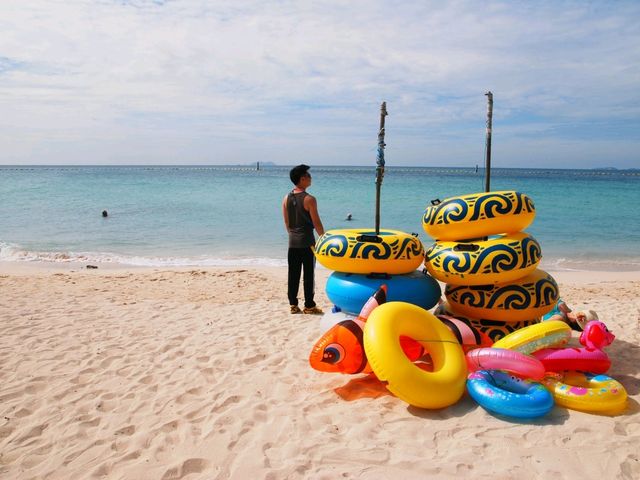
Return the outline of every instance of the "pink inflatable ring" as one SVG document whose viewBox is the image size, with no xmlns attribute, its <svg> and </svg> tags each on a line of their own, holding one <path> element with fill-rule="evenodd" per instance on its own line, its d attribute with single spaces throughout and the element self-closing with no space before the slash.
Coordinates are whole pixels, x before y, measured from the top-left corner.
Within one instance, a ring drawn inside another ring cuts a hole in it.
<svg viewBox="0 0 640 480">
<path fill-rule="evenodd" d="M 503 370 L 514 374 L 520 377 L 537 380 L 541 380 L 545 375 L 545 369 L 542 363 L 537 358 L 512 350 L 491 347 L 471 350 L 466 355 L 467 366 L 471 372 L 479 370 Z"/>
</svg>

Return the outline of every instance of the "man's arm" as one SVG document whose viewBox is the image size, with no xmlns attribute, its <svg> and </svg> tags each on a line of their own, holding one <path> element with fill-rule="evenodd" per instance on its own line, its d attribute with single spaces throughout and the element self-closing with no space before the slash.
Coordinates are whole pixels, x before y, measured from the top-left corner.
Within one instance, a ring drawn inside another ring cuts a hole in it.
<svg viewBox="0 0 640 480">
<path fill-rule="evenodd" d="M 324 235 L 324 228 L 319 215 L 317 207 L 317 203 L 316 198 L 308 194 L 305 198 L 305 208 L 309 213 L 315 229 L 320 237 L 321 236 Z"/>
<path fill-rule="evenodd" d="M 286 231 L 289 232 L 289 223 L 287 205 L 287 201 L 288 195 L 286 195 L 283 200 L 282 207 L 283 218 Z"/>
</svg>

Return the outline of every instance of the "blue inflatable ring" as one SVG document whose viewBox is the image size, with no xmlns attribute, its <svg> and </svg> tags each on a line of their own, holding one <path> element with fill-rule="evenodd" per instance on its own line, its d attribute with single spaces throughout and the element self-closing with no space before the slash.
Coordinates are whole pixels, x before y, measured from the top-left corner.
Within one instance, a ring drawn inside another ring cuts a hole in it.
<svg viewBox="0 0 640 480">
<path fill-rule="evenodd" d="M 542 384 L 528 380 L 524 380 L 502 371 L 494 370 L 480 370 L 469 374 L 467 382 L 467 389 L 472 398 L 486 410 L 502 415 L 520 418 L 536 418 L 547 414 L 554 406 L 553 396 Z"/>
<path fill-rule="evenodd" d="M 357 315 L 368 300 L 382 284 L 387 284 L 387 302 L 400 301 L 416 305 L 427 310 L 436 305 L 441 296 L 441 288 L 437 281 L 428 274 L 418 271 L 407 274 L 397 275 L 368 275 L 333 272 L 329 277 L 326 284 L 326 293 L 330 301 L 346 313 Z"/>
</svg>

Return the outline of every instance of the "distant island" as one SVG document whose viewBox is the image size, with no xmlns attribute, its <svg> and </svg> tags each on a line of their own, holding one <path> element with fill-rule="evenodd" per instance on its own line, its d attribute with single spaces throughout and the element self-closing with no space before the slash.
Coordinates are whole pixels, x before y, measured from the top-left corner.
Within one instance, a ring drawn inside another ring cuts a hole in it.
<svg viewBox="0 0 640 480">
<path fill-rule="evenodd" d="M 259 170 L 261 168 L 267 167 L 268 168 L 277 166 L 274 162 L 268 161 L 262 162 L 264 161 L 256 161 L 246 164 L 238 164 L 238 166 L 247 166 L 254 167 Z"/>
<path fill-rule="evenodd" d="M 625 168 L 621 169 L 616 167 L 598 167 L 591 169 L 593 170 L 606 171 L 618 171 L 622 170 L 627 171 L 639 171 L 640 169 L 638 168 Z"/>
</svg>

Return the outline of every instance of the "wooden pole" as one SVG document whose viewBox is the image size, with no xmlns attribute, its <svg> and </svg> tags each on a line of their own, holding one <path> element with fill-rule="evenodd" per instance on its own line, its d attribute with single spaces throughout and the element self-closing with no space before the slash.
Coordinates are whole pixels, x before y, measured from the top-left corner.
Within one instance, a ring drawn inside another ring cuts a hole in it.
<svg viewBox="0 0 640 480">
<path fill-rule="evenodd" d="M 486 133 L 486 147 L 485 170 L 485 193 L 490 191 L 491 158 L 491 146 L 492 124 L 493 100 L 493 95 L 491 91 L 489 91 L 485 94 L 488 98 L 487 114 Z"/>
<path fill-rule="evenodd" d="M 376 200 L 375 223 L 376 236 L 378 236 L 380 231 L 380 203 L 381 185 L 383 180 L 385 163 L 384 154 L 384 149 L 386 145 L 384 141 L 385 135 L 385 118 L 388 114 L 386 108 L 386 102 L 382 102 L 380 110 L 380 124 L 378 136 L 377 161 L 376 174 Z"/>
</svg>

